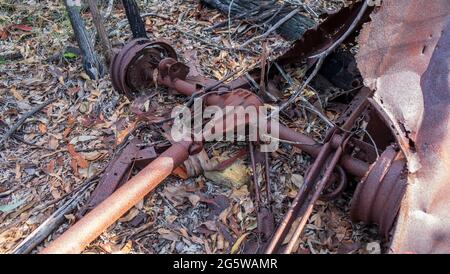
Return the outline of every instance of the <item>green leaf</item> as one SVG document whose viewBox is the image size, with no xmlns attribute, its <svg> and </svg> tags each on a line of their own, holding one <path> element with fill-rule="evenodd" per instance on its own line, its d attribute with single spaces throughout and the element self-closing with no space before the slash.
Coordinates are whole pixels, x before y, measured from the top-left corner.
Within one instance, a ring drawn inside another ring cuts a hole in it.
<svg viewBox="0 0 450 274">
<path fill-rule="evenodd" d="M 231 249 L 231 254 L 235 254 L 238 250 L 240 245 L 243 241 L 245 238 L 249 233 L 245 233 L 243 234 L 238 238 L 234 244 Z"/>
<path fill-rule="evenodd" d="M 65 58 L 69 59 L 73 59 L 77 57 L 77 55 L 71 52 L 65 52 L 64 55 Z"/>
</svg>

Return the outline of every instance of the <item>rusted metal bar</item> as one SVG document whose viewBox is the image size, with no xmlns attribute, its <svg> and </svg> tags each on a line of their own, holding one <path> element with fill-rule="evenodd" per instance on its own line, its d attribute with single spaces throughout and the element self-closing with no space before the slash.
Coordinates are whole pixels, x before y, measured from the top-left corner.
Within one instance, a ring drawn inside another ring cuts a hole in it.
<svg viewBox="0 0 450 274">
<path fill-rule="evenodd" d="M 325 188 L 340 160 L 351 137 L 351 129 L 358 118 L 364 113 L 365 109 L 369 103 L 368 98 L 372 93 L 367 89 L 363 89 L 353 101 L 341 117 L 345 117 L 342 127 L 336 127 L 329 132 L 325 144 L 321 149 L 319 155 L 305 177 L 305 181 L 284 218 L 266 249 L 266 254 L 271 254 L 280 251 L 281 246 L 291 227 L 296 219 L 300 220 L 294 229 L 294 232 L 287 245 L 282 252 L 285 253 L 291 253 L 306 224 L 315 203 L 319 198 Z M 333 139 L 340 133 L 339 144 L 333 143 Z"/>
<path fill-rule="evenodd" d="M 289 231 L 289 227 L 291 226 L 295 219 L 298 210 L 300 206 L 300 202 L 305 198 L 306 189 L 310 186 L 314 177 L 318 176 L 319 167 L 324 164 L 332 148 L 330 143 L 326 143 L 323 147 L 321 151 L 315 161 L 311 170 L 307 175 L 305 179 L 305 182 L 298 191 L 297 195 L 294 199 L 288 211 L 285 215 L 283 219 L 267 247 L 265 253 L 270 254 L 274 253 L 279 247 Z"/>
<path fill-rule="evenodd" d="M 87 211 L 90 211 L 112 194 L 119 186 L 128 180 L 135 162 L 136 161 L 147 161 L 147 164 L 157 157 L 154 147 L 149 147 L 143 150 L 141 150 L 139 146 L 142 142 L 136 138 L 131 141 L 122 149 L 117 157 L 112 161 L 110 163 L 97 186 L 91 195 L 88 202 L 79 210 L 76 216 L 79 220 Z"/>
<path fill-rule="evenodd" d="M 165 178 L 169 176 L 174 169 L 181 164 L 188 158 L 192 143 L 193 142 L 185 141 L 174 144 L 151 163 L 90 212 L 39 253 L 45 254 L 52 253 L 79 253 L 90 243 L 94 240 L 111 225 L 161 183 Z"/>
<path fill-rule="evenodd" d="M 314 205 L 319 198 L 326 185 L 332 174 L 344 150 L 345 144 L 341 145 L 335 152 L 330 162 L 326 164 L 323 177 L 315 184 L 312 196 L 308 202 L 306 211 L 301 216 L 301 220 L 295 229 L 295 230 L 290 241 L 283 252 L 283 253 L 288 254 L 292 252 L 294 247 L 304 228 L 312 212 Z"/>
</svg>

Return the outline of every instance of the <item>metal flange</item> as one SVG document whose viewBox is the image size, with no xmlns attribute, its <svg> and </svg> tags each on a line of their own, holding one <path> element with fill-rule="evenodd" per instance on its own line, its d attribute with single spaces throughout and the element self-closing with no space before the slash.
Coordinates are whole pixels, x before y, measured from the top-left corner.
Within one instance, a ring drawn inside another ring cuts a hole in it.
<svg viewBox="0 0 450 274">
<path fill-rule="evenodd" d="M 114 57 L 110 67 L 113 87 L 119 92 L 123 93 L 131 100 L 137 97 L 137 92 L 141 92 L 146 90 L 154 85 L 154 81 L 153 76 L 154 70 L 158 68 L 160 61 L 166 58 L 178 59 L 175 51 L 168 43 L 161 41 L 151 41 L 145 38 L 139 38 L 131 41 Z"/>
<path fill-rule="evenodd" d="M 406 174 L 407 176 L 406 161 L 402 152 L 398 150 L 393 146 L 389 146 L 373 165 L 358 186 L 353 197 L 352 201 L 350 214 L 353 221 L 362 221 L 366 223 L 374 223 L 379 225 L 380 232 L 387 238 L 388 238 L 400 208 L 400 204 L 406 190 Z"/>
</svg>

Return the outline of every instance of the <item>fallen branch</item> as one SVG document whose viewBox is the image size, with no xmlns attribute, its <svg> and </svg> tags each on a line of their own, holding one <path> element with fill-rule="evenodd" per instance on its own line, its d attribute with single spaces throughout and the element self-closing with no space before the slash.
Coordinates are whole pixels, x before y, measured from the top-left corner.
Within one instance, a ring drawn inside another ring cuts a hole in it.
<svg viewBox="0 0 450 274">
<path fill-rule="evenodd" d="M 26 254 L 31 252 L 34 248 L 48 237 L 64 220 L 66 215 L 76 208 L 78 204 L 84 197 L 84 195 L 91 185 L 95 180 L 91 179 L 77 192 L 65 203 L 60 207 L 48 218 L 37 228 L 20 243 L 11 253 L 18 254 Z"/>
<path fill-rule="evenodd" d="M 37 106 L 25 114 L 17 121 L 15 125 L 10 128 L 4 135 L 2 139 L 0 141 L 0 149 L 2 148 L 4 144 L 11 136 L 15 131 L 21 127 L 26 120 L 36 113 L 41 110 L 48 105 L 54 102 L 56 100 L 53 98 L 48 100 L 42 104 Z"/>
<path fill-rule="evenodd" d="M 24 144 L 31 146 L 31 147 L 40 149 L 45 150 L 52 151 L 56 151 L 56 150 L 49 147 L 47 147 L 39 145 L 34 144 L 25 140 L 21 137 L 20 138 L 17 134 L 13 134 L 12 137 L 13 138 L 18 141 Z"/>
<path fill-rule="evenodd" d="M 83 21 L 80 14 L 81 3 L 74 1 L 65 0 L 64 2 L 70 22 L 76 38 L 78 44 L 82 52 L 83 68 L 88 76 L 92 79 L 97 79 L 103 75 L 103 67 L 98 60 L 95 51 L 88 34 Z"/>
<path fill-rule="evenodd" d="M 112 48 L 105 29 L 103 19 L 97 7 L 97 1 L 93 0 L 88 0 L 89 8 L 92 15 L 94 24 L 98 34 L 101 45 L 103 49 L 103 54 L 105 58 L 108 65 L 109 65 L 110 61 L 112 60 L 113 56 Z"/>
<path fill-rule="evenodd" d="M 256 9 L 258 13 L 254 15 L 252 14 L 245 18 L 245 21 L 258 25 L 266 23 L 268 18 L 273 16 L 282 4 L 278 3 L 281 1 L 240 0 L 201 0 L 201 2 L 205 3 L 209 6 L 220 11 L 223 14 L 228 17 L 232 16 L 231 19 L 236 20 L 235 17 L 245 13 Z M 315 21 L 300 13 L 296 13 L 288 22 L 287 24 L 283 24 L 275 31 L 285 39 L 290 41 L 294 41 L 302 37 L 305 32 L 315 26 Z M 297 5 L 286 4 L 284 8 L 268 23 L 271 26 L 281 19 L 295 8 L 303 9 Z"/>
<path fill-rule="evenodd" d="M 271 34 L 271 33 L 277 29 L 282 25 L 288 21 L 290 19 L 301 10 L 298 8 L 293 10 L 279 21 L 275 24 L 268 30 L 263 34 L 252 38 L 248 40 L 244 43 L 241 45 L 240 49 L 242 49 L 247 46 L 251 43 L 257 40 L 265 38 Z"/>
</svg>

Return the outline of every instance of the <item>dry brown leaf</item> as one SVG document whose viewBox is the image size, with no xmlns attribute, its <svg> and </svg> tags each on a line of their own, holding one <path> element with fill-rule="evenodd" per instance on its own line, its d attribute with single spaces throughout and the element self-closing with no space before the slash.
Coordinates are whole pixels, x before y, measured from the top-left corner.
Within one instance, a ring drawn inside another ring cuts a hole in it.
<svg viewBox="0 0 450 274">
<path fill-rule="evenodd" d="M 16 181 L 20 181 L 21 175 L 22 177 L 21 170 L 21 165 L 18 163 L 16 163 L 15 172 L 15 179 Z"/>
<path fill-rule="evenodd" d="M 239 201 L 242 201 L 248 198 L 250 194 L 248 190 L 247 184 L 237 189 L 234 189 L 230 197 L 231 198 L 233 198 Z"/>
<path fill-rule="evenodd" d="M 59 143 L 58 139 L 57 139 L 52 136 L 51 136 L 49 140 L 48 145 L 50 149 L 55 150 L 58 148 L 59 144 Z"/>
<path fill-rule="evenodd" d="M 218 231 L 217 226 L 215 221 L 211 220 L 207 221 L 206 221 L 201 224 L 204 225 L 205 225 L 208 230 L 213 231 Z"/>
<path fill-rule="evenodd" d="M 177 176 L 182 179 L 188 179 L 188 175 L 185 170 L 181 167 L 178 167 L 174 169 L 172 173 L 173 174 Z"/>
<path fill-rule="evenodd" d="M 18 92 L 15 86 L 12 86 L 10 90 L 14 98 L 19 101 L 23 101 L 24 99 L 22 95 L 20 95 L 22 94 Z"/>
<path fill-rule="evenodd" d="M 135 128 L 136 122 L 132 122 L 123 130 L 118 132 L 117 134 L 116 141 L 116 145 L 117 145 L 121 144 L 126 136 Z"/>
<path fill-rule="evenodd" d="M 118 254 L 127 254 L 131 252 L 132 248 L 132 242 L 130 239 L 123 247 Z"/>
<path fill-rule="evenodd" d="M 84 152 L 80 153 L 83 157 L 84 158 L 89 161 L 93 161 L 97 160 L 103 156 L 104 155 L 108 153 L 107 151 L 103 150 L 104 151 L 100 151 Z"/>
<path fill-rule="evenodd" d="M 292 174 L 291 177 L 291 181 L 296 187 L 300 188 L 301 186 L 304 182 L 304 177 L 302 175 L 298 174 Z"/>
<path fill-rule="evenodd" d="M 76 160 L 77 165 L 81 168 L 87 168 L 89 165 L 88 161 L 85 160 L 81 155 L 76 152 L 73 145 L 72 144 L 68 144 L 67 146 L 67 150 L 74 160 Z"/>
<path fill-rule="evenodd" d="M 135 218 L 139 213 L 140 211 L 136 208 L 134 207 L 127 212 L 125 216 L 121 217 L 118 221 L 124 223 L 124 222 L 128 222 Z"/>
<path fill-rule="evenodd" d="M 217 237 L 216 248 L 219 250 L 223 250 L 225 247 L 225 242 L 224 238 L 222 234 L 218 233 Z"/>
<path fill-rule="evenodd" d="M 163 228 L 161 228 L 157 230 L 157 231 L 163 239 L 169 240 L 174 242 L 178 241 L 179 237 L 179 235 L 170 230 Z"/>
<path fill-rule="evenodd" d="M 162 193 L 168 200 L 172 202 L 174 206 L 179 206 L 184 204 L 186 200 L 189 200 L 193 206 L 196 206 L 201 199 L 202 198 L 198 195 L 187 192 L 187 190 L 186 186 L 182 185 L 178 186 L 169 186 L 165 187 Z"/>
<path fill-rule="evenodd" d="M 188 197 L 189 200 L 193 206 L 196 206 L 201 199 L 200 196 L 199 196 L 195 194 L 190 194 Z"/>
<path fill-rule="evenodd" d="M 171 224 L 177 219 L 177 216 L 175 215 L 167 215 L 169 216 L 165 216 L 167 217 L 165 218 L 168 223 Z"/>
<path fill-rule="evenodd" d="M 46 168 L 46 172 L 49 173 L 54 173 L 55 163 L 56 161 L 53 159 L 49 161 Z"/>
</svg>

